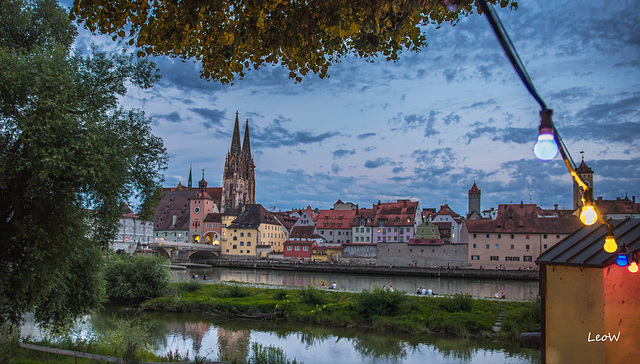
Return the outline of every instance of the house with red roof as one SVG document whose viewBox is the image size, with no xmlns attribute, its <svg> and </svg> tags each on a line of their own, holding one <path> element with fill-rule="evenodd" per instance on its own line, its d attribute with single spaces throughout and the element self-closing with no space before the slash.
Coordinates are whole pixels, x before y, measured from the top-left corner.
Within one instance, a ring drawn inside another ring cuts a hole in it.
<svg viewBox="0 0 640 364">
<path fill-rule="evenodd" d="M 335 244 L 348 243 L 352 242 L 352 238 L 351 231 L 357 210 L 353 209 L 354 210 L 320 210 L 317 221 L 316 228 L 316 232 L 330 244 Z"/>
<path fill-rule="evenodd" d="M 508 269 L 536 269 L 535 261 L 541 253 L 550 248 L 564 238 L 578 229 L 582 224 L 576 216 L 560 214 L 556 217 L 549 217 L 538 205 L 521 203 L 519 204 L 501 204 L 498 208 L 498 214 L 495 220 L 483 219 L 466 221 L 462 240 L 468 243 L 468 255 L 469 266 L 473 268 L 485 267 L 493 269 L 497 268 Z"/>
<path fill-rule="evenodd" d="M 307 261 L 311 260 L 312 253 L 314 248 L 318 246 L 317 242 L 310 240 L 288 240 L 284 242 L 284 248 L 282 253 L 283 259 L 288 260 Z"/>
<path fill-rule="evenodd" d="M 419 208 L 419 202 L 407 200 L 399 200 L 395 202 L 383 203 L 378 202 L 378 204 L 373 206 L 375 213 L 375 218 L 372 237 L 374 243 L 391 242 L 398 243 L 407 242 L 414 237 L 416 226 L 422 222 L 421 217 L 421 212 Z"/>
<path fill-rule="evenodd" d="M 356 210 L 356 214 L 352 223 L 351 222 L 352 232 L 352 243 L 375 243 L 373 240 L 373 229 L 375 225 L 375 210 L 373 209 L 360 208 Z"/>
<path fill-rule="evenodd" d="M 443 204 L 435 215 L 432 215 L 432 221 L 440 230 L 441 237 L 447 242 L 456 243 L 460 243 L 461 241 L 460 236 L 464 222 L 463 218 L 452 210 L 447 204 Z"/>
</svg>

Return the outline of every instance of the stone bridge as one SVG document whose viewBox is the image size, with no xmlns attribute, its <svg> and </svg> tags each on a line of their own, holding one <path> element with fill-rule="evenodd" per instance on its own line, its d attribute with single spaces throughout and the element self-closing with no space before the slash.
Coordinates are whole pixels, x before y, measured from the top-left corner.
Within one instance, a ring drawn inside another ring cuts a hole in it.
<svg viewBox="0 0 640 364">
<path fill-rule="evenodd" d="M 189 262 L 194 263 L 204 263 L 218 260 L 221 250 L 219 245 L 201 244 L 168 241 L 160 239 L 155 239 L 154 242 L 149 244 L 149 248 L 153 250 L 155 255 L 160 256 L 164 256 L 170 259 L 172 263 L 185 263 Z"/>
</svg>

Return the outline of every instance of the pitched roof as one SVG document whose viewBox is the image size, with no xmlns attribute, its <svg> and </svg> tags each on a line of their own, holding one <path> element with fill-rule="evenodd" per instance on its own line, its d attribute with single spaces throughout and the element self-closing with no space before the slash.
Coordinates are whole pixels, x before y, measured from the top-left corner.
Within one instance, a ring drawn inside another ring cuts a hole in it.
<svg viewBox="0 0 640 364">
<path fill-rule="evenodd" d="M 469 191 L 467 192 L 470 194 L 480 194 L 481 192 L 474 181 L 473 185 Z"/>
<path fill-rule="evenodd" d="M 466 221 L 466 226 L 469 233 L 533 233 L 568 234 L 573 232 L 578 229 L 582 225 L 576 216 L 546 217 L 540 217 L 539 213 L 540 209 L 534 204 L 524 204 L 511 204 L 499 205 L 498 210 L 498 214 L 495 220 L 486 219 Z"/>
<path fill-rule="evenodd" d="M 581 173 L 593 173 L 593 170 L 585 164 L 584 160 L 583 159 L 581 163 L 575 170 L 576 172 Z"/>
<path fill-rule="evenodd" d="M 364 222 L 364 226 L 374 226 L 376 217 L 375 210 L 373 209 L 359 208 L 361 209 L 355 210 L 357 211 L 351 226 L 361 226 Z"/>
<path fill-rule="evenodd" d="M 318 216 L 317 225 L 316 225 L 318 229 L 351 229 L 351 224 L 354 220 L 357 210 L 321 210 Z M 330 225 L 334 222 L 333 226 Z M 328 224 L 325 226 L 324 224 Z"/>
<path fill-rule="evenodd" d="M 210 199 L 219 206 L 222 193 L 222 187 L 206 187 L 202 193 L 199 188 L 188 188 L 183 186 L 179 183 L 177 187 L 162 188 L 164 195 L 155 210 L 154 230 L 189 230 L 189 225 L 190 217 L 189 200 L 193 198 L 201 198 Z M 173 216 L 177 216 L 176 225 L 173 224 Z"/>
<path fill-rule="evenodd" d="M 385 226 L 402 226 L 413 225 L 415 222 L 415 216 L 418 209 L 418 202 L 407 200 L 399 200 L 395 202 L 385 203 L 379 203 L 374 206 L 376 217 L 376 223 L 381 220 L 385 221 Z"/>
<path fill-rule="evenodd" d="M 247 228 L 256 229 L 263 223 L 282 225 L 281 224 L 278 219 L 272 213 L 268 211 L 260 204 L 248 204 L 240 206 L 240 213 L 236 219 L 229 225 L 229 228 Z"/>
<path fill-rule="evenodd" d="M 640 214 L 640 203 L 636 203 L 626 197 L 623 199 L 619 198 L 615 200 L 603 200 L 600 196 L 595 202 L 598 209 L 600 213 L 605 215 L 622 214 Z"/>
<path fill-rule="evenodd" d="M 207 214 L 204 220 L 204 222 L 216 222 L 220 223 L 222 221 L 221 216 L 222 218 L 222 214 L 220 213 L 210 213 L 208 214 Z"/>
<path fill-rule="evenodd" d="M 618 254 L 617 253 L 607 253 L 603 248 L 604 242 L 608 231 L 604 225 L 598 223 L 591 226 L 584 226 L 562 240 L 544 252 L 535 262 L 539 264 L 554 265 L 566 265 L 586 267 L 606 267 L 614 264 Z M 625 244 L 631 254 L 640 252 L 640 219 L 632 219 L 628 218 L 623 220 L 608 220 L 613 226 L 614 237 L 619 245 Z"/>
<path fill-rule="evenodd" d="M 314 233 L 315 229 L 315 226 L 294 226 L 291 231 L 290 236 L 290 238 L 311 238 L 316 239 L 322 237 L 319 235 Z"/>
</svg>

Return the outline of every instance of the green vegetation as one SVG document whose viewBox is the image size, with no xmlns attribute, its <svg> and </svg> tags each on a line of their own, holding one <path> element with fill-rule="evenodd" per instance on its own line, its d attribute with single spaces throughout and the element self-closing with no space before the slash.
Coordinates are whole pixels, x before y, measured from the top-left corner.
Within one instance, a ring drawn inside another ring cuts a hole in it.
<svg viewBox="0 0 640 364">
<path fill-rule="evenodd" d="M 516 302 L 476 299 L 468 295 L 458 295 L 438 297 L 430 297 L 407 295 L 403 292 L 388 292 L 378 287 L 358 293 L 339 292 L 312 288 L 284 290 L 245 287 L 220 284 L 199 284 L 196 289 L 192 283 L 172 283 L 172 294 L 148 300 L 142 304 L 142 309 L 175 312 L 202 312 L 222 316 L 268 319 L 285 319 L 290 321 L 338 327 L 366 327 L 385 332 L 400 332 L 414 334 L 443 334 L 461 337 L 494 337 L 493 326 L 500 311 L 504 308 L 503 329 L 500 338 L 515 340 L 521 332 L 535 331 L 540 325 L 539 302 Z"/>
<path fill-rule="evenodd" d="M 161 172 L 167 159 L 161 139 L 151 134 L 151 120 L 138 110 L 125 110 L 117 103 L 130 87 L 149 88 L 159 77 L 154 64 L 125 53 L 105 53 L 93 48 L 85 55 L 72 49 L 77 32 L 66 12 L 55 0 L 2 0 L 0 4 L 0 252 L 0 324 L 20 322 L 24 312 L 34 312 L 36 321 L 43 326 L 63 328 L 75 319 L 99 307 L 105 298 L 103 253 L 106 244 L 114 238 L 122 212 L 122 204 L 133 198 L 139 199 L 142 219 L 150 217 L 161 186 Z"/>
<path fill-rule="evenodd" d="M 126 255 L 111 254 L 107 260 L 107 266 L 105 275 L 106 283 L 106 292 L 110 300 L 116 302 L 139 302 L 145 299 L 156 297 L 166 294 L 166 290 L 170 280 L 170 273 L 167 266 L 168 262 L 162 258 L 154 257 L 155 258 L 139 256 L 130 257 Z"/>
</svg>

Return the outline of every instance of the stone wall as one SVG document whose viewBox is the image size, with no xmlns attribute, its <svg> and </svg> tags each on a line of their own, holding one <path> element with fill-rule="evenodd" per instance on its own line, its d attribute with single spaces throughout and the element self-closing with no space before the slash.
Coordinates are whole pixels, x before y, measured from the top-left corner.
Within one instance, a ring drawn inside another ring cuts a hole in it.
<svg viewBox="0 0 640 364">
<path fill-rule="evenodd" d="M 468 244 L 462 244 L 425 245 L 401 243 L 378 243 L 378 265 L 381 266 L 411 266 L 440 268 L 441 267 L 466 267 L 468 264 Z"/>
</svg>

